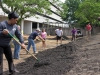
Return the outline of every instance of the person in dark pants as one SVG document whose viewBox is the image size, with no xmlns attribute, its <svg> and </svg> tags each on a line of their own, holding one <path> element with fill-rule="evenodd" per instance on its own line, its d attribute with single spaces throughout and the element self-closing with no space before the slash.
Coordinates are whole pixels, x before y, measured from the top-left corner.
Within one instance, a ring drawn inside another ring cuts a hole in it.
<svg viewBox="0 0 100 75">
<path fill-rule="evenodd" d="M 71 29 L 72 37 L 71 41 L 75 41 L 76 39 L 76 37 L 77 31 L 75 27 L 73 27 L 72 31 Z"/>
<path fill-rule="evenodd" d="M 15 71 L 16 72 L 13 62 L 12 51 L 11 52 L 10 42 L 12 38 L 8 33 L 10 33 L 13 37 L 15 35 L 19 40 L 21 44 L 22 48 L 25 48 L 24 41 L 22 36 L 19 30 L 18 31 L 18 26 L 16 24 L 18 20 L 18 15 L 14 12 L 12 12 L 8 14 L 8 20 L 6 21 L 2 21 L 0 24 L 0 75 L 3 75 L 3 52 L 8 62 L 9 71 L 9 75 L 14 75 Z"/>
</svg>

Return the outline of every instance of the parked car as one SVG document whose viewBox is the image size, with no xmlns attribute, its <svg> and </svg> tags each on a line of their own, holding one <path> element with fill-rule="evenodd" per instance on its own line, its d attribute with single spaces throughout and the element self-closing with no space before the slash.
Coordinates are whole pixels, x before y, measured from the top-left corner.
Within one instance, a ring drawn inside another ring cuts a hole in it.
<svg viewBox="0 0 100 75">
<path fill-rule="evenodd" d="M 83 37 L 82 31 L 79 29 L 77 29 L 77 31 L 76 38 L 81 37 Z"/>
</svg>

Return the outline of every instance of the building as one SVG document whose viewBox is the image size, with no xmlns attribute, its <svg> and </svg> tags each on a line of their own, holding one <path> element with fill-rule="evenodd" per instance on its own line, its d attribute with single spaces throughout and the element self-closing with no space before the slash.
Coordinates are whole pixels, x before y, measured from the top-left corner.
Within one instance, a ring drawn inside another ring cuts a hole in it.
<svg viewBox="0 0 100 75">
<path fill-rule="evenodd" d="M 28 34 L 32 33 L 32 30 L 33 32 L 36 28 L 40 28 L 40 29 L 44 27 L 44 28 L 48 28 L 48 30 L 53 27 L 59 27 L 57 26 L 65 27 L 69 27 L 68 24 L 67 24 L 63 21 L 62 21 L 61 17 L 57 12 L 56 14 L 57 9 L 58 11 L 59 9 L 57 6 L 50 2 L 51 3 L 51 7 L 50 11 L 52 12 L 52 15 L 49 15 L 37 13 L 37 15 L 35 15 L 39 18 L 34 17 L 26 18 L 21 22 L 21 30 L 22 34 L 25 33 L 23 34 Z M 0 21 L 6 20 L 7 19 L 7 15 L 0 9 Z"/>
</svg>

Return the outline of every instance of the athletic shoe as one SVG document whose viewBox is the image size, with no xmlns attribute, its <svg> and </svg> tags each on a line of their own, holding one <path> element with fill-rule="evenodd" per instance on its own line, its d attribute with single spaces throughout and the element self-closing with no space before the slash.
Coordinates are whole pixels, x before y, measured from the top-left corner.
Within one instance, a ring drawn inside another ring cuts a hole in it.
<svg viewBox="0 0 100 75">
<path fill-rule="evenodd" d="M 37 52 L 33 53 L 35 54 L 39 53 Z"/>
<path fill-rule="evenodd" d="M 14 75 L 18 73 L 19 73 L 19 71 L 15 69 L 15 71 L 9 73 L 8 75 Z"/>
</svg>

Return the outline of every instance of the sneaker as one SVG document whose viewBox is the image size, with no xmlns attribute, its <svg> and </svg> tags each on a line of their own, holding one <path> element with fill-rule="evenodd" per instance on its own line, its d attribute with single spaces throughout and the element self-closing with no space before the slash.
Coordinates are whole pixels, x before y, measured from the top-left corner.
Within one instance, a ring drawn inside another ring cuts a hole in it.
<svg viewBox="0 0 100 75">
<path fill-rule="evenodd" d="M 9 73 L 8 75 L 16 75 L 14 74 L 19 73 L 19 71 L 15 69 L 15 71 Z"/>
<path fill-rule="evenodd" d="M 16 68 L 14 72 L 16 73 L 20 73 L 19 72 Z"/>
<path fill-rule="evenodd" d="M 36 55 L 38 52 L 35 52 Z"/>
</svg>

